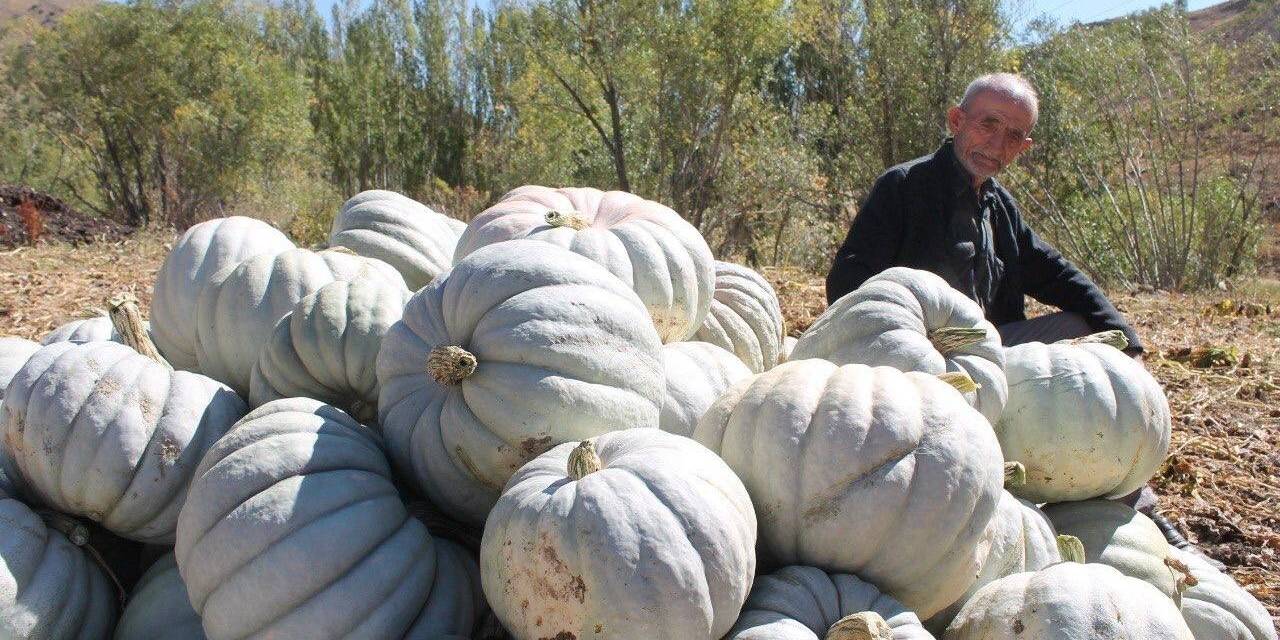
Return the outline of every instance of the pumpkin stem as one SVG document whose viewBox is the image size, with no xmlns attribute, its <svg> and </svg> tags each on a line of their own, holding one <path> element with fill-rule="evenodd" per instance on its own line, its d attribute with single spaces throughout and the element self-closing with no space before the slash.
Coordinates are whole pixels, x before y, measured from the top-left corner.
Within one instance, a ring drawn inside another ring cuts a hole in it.
<svg viewBox="0 0 1280 640">
<path fill-rule="evenodd" d="M 947 372 L 936 375 L 939 379 L 955 388 L 962 393 L 970 393 L 976 391 L 981 388 L 981 385 L 974 381 L 968 374 L 961 372 Z"/>
<path fill-rule="evenodd" d="M 427 362 L 427 370 L 430 376 L 439 383 L 445 385 L 456 385 L 475 372 L 478 363 L 474 355 L 457 345 L 436 346 L 430 353 Z"/>
<path fill-rule="evenodd" d="M 929 333 L 928 338 L 939 353 L 946 355 L 951 352 L 977 344 L 986 339 L 987 330 L 979 327 L 943 327 Z"/>
<path fill-rule="evenodd" d="M 1123 332 L 1119 330 L 1108 330 L 1077 338 L 1057 341 L 1055 344 L 1084 344 L 1097 343 L 1109 345 L 1119 350 L 1127 348 L 1130 344 L 1127 338 Z"/>
<path fill-rule="evenodd" d="M 72 544 L 78 547 L 83 547 L 89 542 L 89 529 L 85 524 L 76 519 L 61 513 L 49 510 L 41 509 L 36 511 L 47 527 L 65 535 Z"/>
<path fill-rule="evenodd" d="M 1057 545 L 1061 556 L 1064 562 L 1074 562 L 1084 564 L 1086 560 L 1083 544 L 1080 539 L 1074 536 L 1062 534 L 1056 537 Z"/>
<path fill-rule="evenodd" d="M 580 230 L 585 229 L 590 226 L 586 218 L 576 211 L 561 212 L 552 210 L 547 212 L 544 217 L 547 224 L 553 227 L 567 227 L 576 230 Z"/>
<path fill-rule="evenodd" d="M 602 468 L 603 464 L 591 440 L 584 440 L 571 452 L 568 460 L 567 473 L 573 480 L 578 481 L 590 474 L 598 471 Z"/>
<path fill-rule="evenodd" d="M 825 640 L 893 640 L 893 631 L 886 621 L 878 613 L 871 611 L 865 611 L 847 616 L 839 620 L 830 627 L 825 636 Z"/>
<path fill-rule="evenodd" d="M 120 334 L 125 344 L 140 354 L 168 367 L 168 363 L 161 355 L 148 334 L 138 306 L 138 299 L 130 293 L 124 292 L 116 295 L 108 299 L 108 314 L 116 332 Z"/>
<path fill-rule="evenodd" d="M 1181 574 L 1176 581 L 1176 589 L 1179 594 L 1183 593 L 1185 590 L 1198 584 L 1198 580 L 1192 573 L 1190 569 L 1187 565 L 1176 558 L 1167 556 L 1164 560 L 1164 564 L 1174 571 Z"/>
<path fill-rule="evenodd" d="M 1011 461 L 1004 464 L 1004 487 L 1007 489 L 1021 487 L 1025 485 L 1027 479 L 1025 466 L 1021 462 Z"/>
</svg>

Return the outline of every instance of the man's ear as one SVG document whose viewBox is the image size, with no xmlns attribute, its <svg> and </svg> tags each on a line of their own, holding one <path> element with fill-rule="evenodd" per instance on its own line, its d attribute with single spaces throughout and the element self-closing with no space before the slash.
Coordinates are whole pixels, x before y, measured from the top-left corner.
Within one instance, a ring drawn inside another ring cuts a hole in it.
<svg viewBox="0 0 1280 640">
<path fill-rule="evenodd" d="M 965 116 L 964 111 L 958 106 L 952 106 L 948 111 L 946 115 L 947 123 L 951 134 L 954 135 L 960 128 Z"/>
<path fill-rule="evenodd" d="M 1033 146 L 1034 142 L 1032 138 L 1028 136 L 1023 141 L 1021 145 L 1020 149 L 1018 153 L 1020 154 L 1028 150 Z"/>
</svg>

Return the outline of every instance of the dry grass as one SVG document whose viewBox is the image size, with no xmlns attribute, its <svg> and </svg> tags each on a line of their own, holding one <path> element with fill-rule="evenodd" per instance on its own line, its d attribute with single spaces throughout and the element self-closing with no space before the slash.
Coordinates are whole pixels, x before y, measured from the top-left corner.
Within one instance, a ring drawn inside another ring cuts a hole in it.
<svg viewBox="0 0 1280 640">
<path fill-rule="evenodd" d="M 1146 341 L 1149 353 L 1146 364 L 1166 389 L 1175 420 L 1170 459 L 1154 482 L 1165 509 L 1207 552 L 1227 564 L 1235 577 L 1269 607 L 1273 615 L 1280 615 L 1280 448 L 1280 281 L 1258 279 L 1233 289 L 1192 296 L 1162 293 L 1116 296 L 1117 305 L 1133 320 Z M 128 289 L 149 305 L 151 284 L 173 236 L 146 231 L 123 243 L 100 243 L 74 249 L 60 243 L 0 253 L 0 334 L 37 338 L 63 322 L 90 314 L 113 293 Z M 779 292 L 789 335 L 799 335 L 825 308 L 823 278 L 797 270 L 768 268 L 763 271 Z"/>
</svg>

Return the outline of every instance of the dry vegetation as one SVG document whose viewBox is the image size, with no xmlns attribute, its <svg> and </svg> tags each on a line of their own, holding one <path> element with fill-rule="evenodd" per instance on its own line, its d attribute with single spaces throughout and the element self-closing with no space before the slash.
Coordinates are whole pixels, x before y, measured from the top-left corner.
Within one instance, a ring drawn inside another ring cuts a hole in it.
<svg viewBox="0 0 1280 640">
<path fill-rule="evenodd" d="M 1280 615 L 1280 476 L 1280 324 L 1280 281 L 1256 277 L 1229 289 L 1197 295 L 1154 293 L 1116 295 L 1117 305 L 1137 324 L 1150 352 L 1145 362 L 1165 387 L 1173 410 L 1175 430 L 1169 459 L 1154 483 L 1166 510 L 1207 552 L 1227 564 L 1235 577 L 1266 604 L 1274 616 Z M 0 334 L 37 338 L 65 321 L 93 314 L 111 294 L 127 289 L 149 304 L 151 284 L 173 237 L 146 231 L 122 242 L 101 242 L 77 248 L 57 243 L 0 252 Z M 822 277 L 794 270 L 764 269 L 781 296 L 789 333 L 798 336 L 825 308 Z"/>
</svg>

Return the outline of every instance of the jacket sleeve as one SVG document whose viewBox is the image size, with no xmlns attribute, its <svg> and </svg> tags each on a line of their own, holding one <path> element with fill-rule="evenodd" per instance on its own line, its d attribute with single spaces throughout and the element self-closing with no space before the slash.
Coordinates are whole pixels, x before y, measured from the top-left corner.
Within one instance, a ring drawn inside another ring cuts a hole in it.
<svg viewBox="0 0 1280 640">
<path fill-rule="evenodd" d="M 1019 257 L 1025 293 L 1045 304 L 1082 315 L 1094 331 L 1122 330 L 1130 344 L 1129 351 L 1143 352 L 1143 347 L 1134 328 L 1125 321 L 1121 314 L 1093 281 L 1026 225 L 1015 203 L 1007 199 L 1019 248 Z"/>
<path fill-rule="evenodd" d="M 829 304 L 857 288 L 866 280 L 891 266 L 901 244 L 905 226 L 905 213 L 902 206 L 901 183 L 903 176 L 899 171 L 889 171 L 877 180 L 855 217 L 843 243 L 837 252 L 826 280 L 826 295 Z"/>
</svg>

